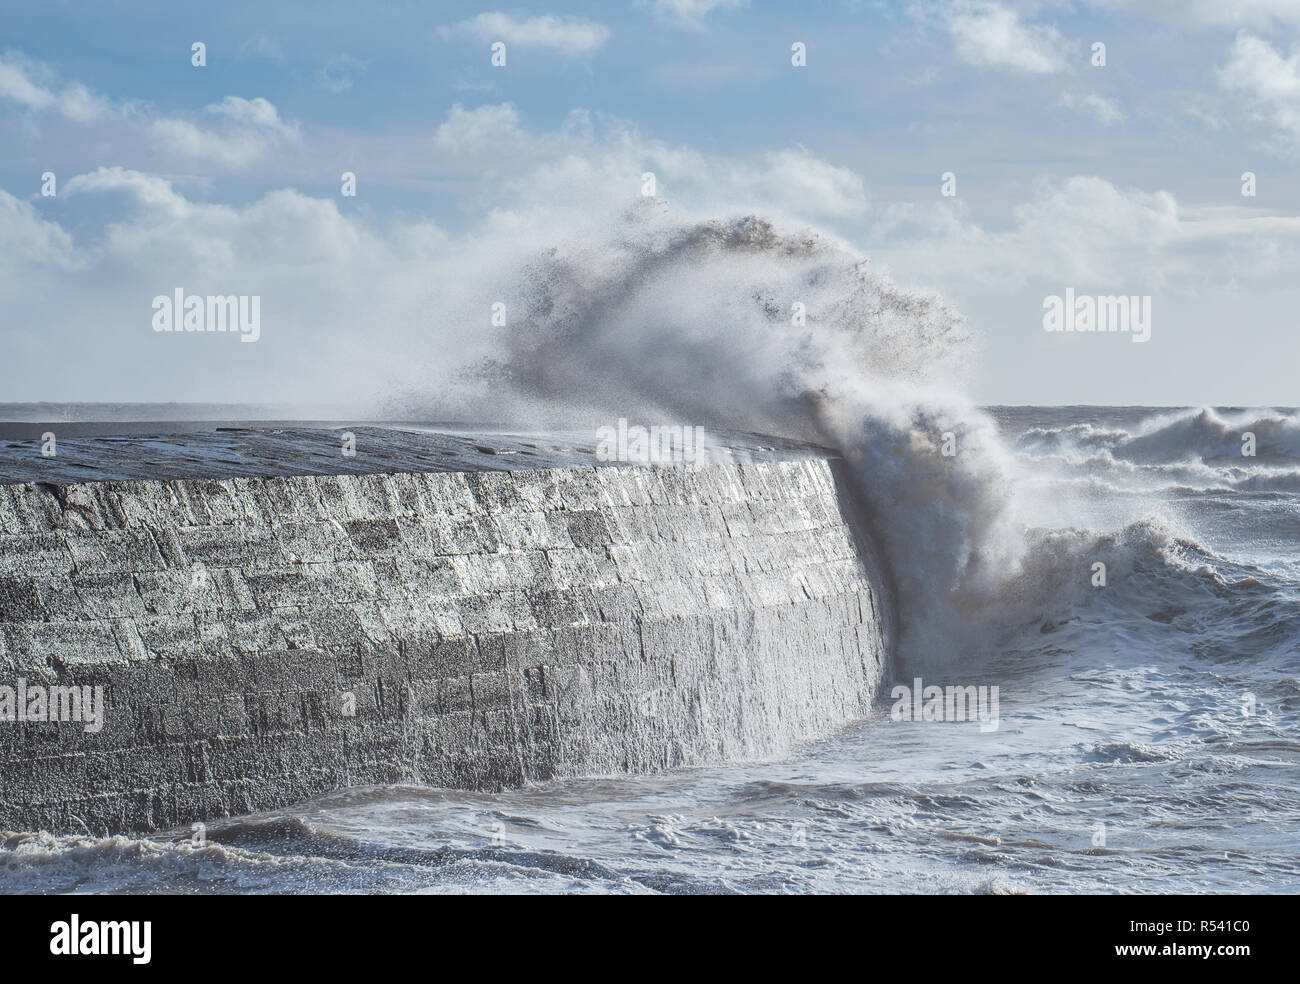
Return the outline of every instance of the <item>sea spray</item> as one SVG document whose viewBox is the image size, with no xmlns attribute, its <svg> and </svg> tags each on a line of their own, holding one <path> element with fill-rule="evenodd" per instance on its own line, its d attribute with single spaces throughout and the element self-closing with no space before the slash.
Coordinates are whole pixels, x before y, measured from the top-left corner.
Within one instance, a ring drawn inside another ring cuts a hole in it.
<svg viewBox="0 0 1300 984">
<path fill-rule="evenodd" d="M 1114 588 L 1141 565 L 1178 566 L 1169 546 L 1187 539 L 1176 517 L 1157 501 L 1116 498 L 1114 485 L 1080 488 L 1055 480 L 1055 455 L 1093 455 L 1115 466 L 1091 472 L 1116 478 L 1155 460 L 1153 477 L 1240 488 L 1293 488 L 1296 416 L 1280 410 L 1230 416 L 1203 409 L 1158 416 L 1137 432 L 1091 425 L 1027 431 L 1016 448 L 1005 445 L 991 416 L 962 396 L 974 342 L 959 313 L 937 296 L 905 289 L 873 269 L 867 258 L 831 236 L 752 215 L 722 220 L 681 220 L 659 203 L 640 203 L 601 228 L 592 215 L 568 233 L 558 225 L 551 244 L 492 274 L 512 315 L 493 337 L 491 355 L 478 361 L 453 394 L 457 409 L 572 427 L 630 417 L 650 425 L 686 421 L 706 429 L 754 431 L 825 443 L 838 449 L 849 464 L 870 536 L 885 556 L 899 619 L 899 669 L 935 676 L 1001 650 L 1023 629 L 1047 631 L 1098 594 L 1089 579 L 1096 562 L 1105 562 Z M 1247 429 L 1257 436 L 1257 458 L 1241 457 L 1241 436 Z M 1191 455 L 1200 446 L 1215 466 Z"/>
<path fill-rule="evenodd" d="M 872 269 L 869 260 L 827 236 L 805 230 L 783 231 L 761 216 L 698 222 L 677 221 L 658 209 L 633 209 L 603 242 L 562 243 L 542 253 L 523 273 L 510 309 L 524 312 L 504 330 L 502 354 L 480 369 L 492 378 L 493 392 L 608 418 L 634 412 L 642 419 L 687 419 L 709 427 L 752 430 L 831 443 L 847 458 L 892 574 L 900 617 L 899 650 L 904 659 L 943 666 L 978 642 L 970 621 L 997 601 L 999 585 L 1019 563 L 1022 541 L 1011 509 L 1014 487 L 1008 476 L 1007 459 L 990 418 L 959 395 L 971 340 L 959 314 L 937 297 L 903 289 Z"/>
</svg>

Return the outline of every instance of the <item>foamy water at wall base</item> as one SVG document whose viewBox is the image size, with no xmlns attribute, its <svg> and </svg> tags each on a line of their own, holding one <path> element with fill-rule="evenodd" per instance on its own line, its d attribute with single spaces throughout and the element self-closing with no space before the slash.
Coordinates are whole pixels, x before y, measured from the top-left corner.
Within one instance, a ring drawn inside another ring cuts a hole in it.
<svg viewBox="0 0 1300 984">
<path fill-rule="evenodd" d="M 103 688 L 103 727 L 36 721 L 0 723 L 0 829 L 102 834 L 150 831 L 281 807 L 339 788 L 394 783 L 491 791 L 559 777 L 629 774 L 782 756 L 867 714 L 889 669 L 893 624 L 885 581 L 858 524 L 838 459 L 820 448 L 738 437 L 714 448 L 708 463 L 662 467 L 598 466 L 580 439 L 354 428 L 359 453 L 343 457 L 339 431 L 251 428 L 154 436 L 87 433 L 83 427 L 42 459 L 37 440 L 7 445 L 0 460 L 0 683 L 15 688 Z"/>
</svg>

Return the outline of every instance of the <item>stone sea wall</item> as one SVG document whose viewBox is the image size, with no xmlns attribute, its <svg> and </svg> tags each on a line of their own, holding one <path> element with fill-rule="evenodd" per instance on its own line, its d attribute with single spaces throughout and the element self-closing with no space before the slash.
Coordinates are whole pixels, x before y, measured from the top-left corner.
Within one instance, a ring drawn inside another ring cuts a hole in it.
<svg viewBox="0 0 1300 984">
<path fill-rule="evenodd" d="M 283 806 L 341 786 L 394 783 L 488 789 L 568 776 L 630 773 L 782 755 L 799 742 L 827 735 L 867 712 L 889 668 L 891 616 L 870 548 L 857 538 L 837 460 L 811 453 L 802 459 L 685 467 L 622 467 L 0 485 L 0 716 L 7 693 L 62 687 L 103 688 L 102 728 L 72 721 L 0 720 L 0 829 L 109 832 L 154 830 Z"/>
</svg>

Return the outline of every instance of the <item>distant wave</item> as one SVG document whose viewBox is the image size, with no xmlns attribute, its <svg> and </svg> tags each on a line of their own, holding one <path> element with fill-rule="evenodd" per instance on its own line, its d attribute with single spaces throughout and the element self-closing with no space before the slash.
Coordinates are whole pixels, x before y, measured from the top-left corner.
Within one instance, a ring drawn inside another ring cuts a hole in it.
<svg viewBox="0 0 1300 984">
<path fill-rule="evenodd" d="M 1210 407 L 1152 415 L 1135 430 L 1081 423 L 1057 427 L 1031 427 L 1018 436 L 1017 450 L 1068 456 L 1076 460 L 1120 461 L 1142 466 L 1181 465 L 1195 463 L 1254 468 L 1300 462 L 1300 415 L 1293 411 L 1257 410 L 1223 413 Z M 1254 435 L 1254 455 L 1247 457 L 1242 454 L 1244 435 Z"/>
</svg>

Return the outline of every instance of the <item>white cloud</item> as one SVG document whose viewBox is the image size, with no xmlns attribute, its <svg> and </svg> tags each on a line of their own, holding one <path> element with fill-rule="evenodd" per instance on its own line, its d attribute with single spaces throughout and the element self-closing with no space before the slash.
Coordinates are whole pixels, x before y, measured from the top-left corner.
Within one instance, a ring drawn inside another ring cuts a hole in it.
<svg viewBox="0 0 1300 984">
<path fill-rule="evenodd" d="M 1168 192 L 1118 187 L 1098 177 L 1081 176 L 1045 185 L 1002 226 L 972 219 L 959 199 L 882 209 L 892 223 L 863 231 L 875 267 L 908 284 L 931 287 L 959 307 L 980 339 L 985 369 L 979 399 L 998 402 L 1046 403 L 1105 402 L 1175 403 L 1216 398 L 1205 394 L 1234 392 L 1236 402 L 1274 402 L 1286 391 L 1286 376 L 1262 372 L 1257 354 L 1293 352 L 1294 271 L 1300 264 L 1300 218 L 1243 206 L 1188 207 Z M 1043 299 L 1071 287 L 1081 294 L 1152 296 L 1153 342 L 1132 355 L 1104 345 L 1061 344 L 1042 331 Z"/>
<path fill-rule="evenodd" d="M 129 139 L 137 139 L 136 128 L 143 127 L 166 152 L 231 168 L 243 167 L 259 159 L 277 143 L 298 140 L 298 125 L 281 119 L 275 106 L 263 97 L 248 99 L 232 95 L 205 108 L 204 113 L 218 122 L 217 128 L 207 128 L 186 117 L 154 115 L 146 106 L 114 101 L 95 93 L 76 80 L 59 86 L 52 68 L 11 52 L 0 56 L 0 97 L 38 112 L 54 112 L 77 124 L 103 119 L 130 130 Z"/>
<path fill-rule="evenodd" d="M 177 217 L 183 217 L 189 213 L 190 206 L 183 196 L 173 190 L 171 183 L 162 177 L 120 167 L 100 167 L 95 172 L 74 176 L 64 186 L 65 197 L 85 192 L 125 192 L 136 202 L 149 208 L 163 211 Z"/>
<path fill-rule="evenodd" d="M 110 104 L 76 81 L 65 85 L 57 91 L 52 72 L 45 66 L 12 52 L 0 55 L 0 98 L 15 102 L 29 109 L 41 111 L 52 110 L 76 122 L 84 122 L 103 114 L 110 109 Z"/>
<path fill-rule="evenodd" d="M 1172 195 L 1166 191 L 1146 192 L 1139 189 L 1122 189 L 1098 177 L 1073 177 L 1064 184 L 1015 209 L 1016 227 L 998 238 L 1024 271 L 1082 281 L 1119 281 L 1143 266 L 1142 259 L 1177 242 L 1181 233 L 1177 203 Z"/>
<path fill-rule="evenodd" d="M 611 35 L 609 28 L 597 22 L 574 18 L 564 18 L 546 15 L 523 19 L 499 12 L 488 12 L 450 27 L 440 27 L 439 32 L 444 38 L 463 33 L 487 41 L 504 41 L 508 46 L 546 48 L 568 55 L 584 54 L 594 51 L 603 45 Z"/>
<path fill-rule="evenodd" d="M 434 144 L 457 166 L 491 172 L 498 177 L 480 184 L 485 199 L 499 204 L 505 199 L 572 203 L 576 207 L 586 195 L 611 207 L 639 195 L 642 173 L 654 172 L 660 195 L 686 207 L 731 210 L 769 209 L 793 217 L 817 215 L 858 216 L 869 208 L 862 179 L 850 169 L 832 164 L 799 147 L 758 153 L 749 158 L 702 153 L 690 147 L 648 139 L 626 122 L 573 109 L 559 130 L 533 133 L 522 128 L 516 107 L 507 103 L 467 109 L 457 103 L 436 131 Z"/>
<path fill-rule="evenodd" d="M 745 6 L 749 0 L 653 0 L 653 8 L 656 18 L 665 22 L 694 29 L 703 29 L 705 18 L 715 9 L 732 9 Z"/>
<path fill-rule="evenodd" d="M 443 151 L 454 153 L 467 153 L 500 146 L 507 141 L 512 142 L 520 137 L 518 113 L 510 102 L 498 105 L 486 105 L 468 111 L 457 103 L 449 112 L 446 120 L 438 128 L 435 134 L 435 144 Z"/>
<path fill-rule="evenodd" d="M 289 189 L 273 191 L 246 205 L 233 206 L 189 200 L 162 177 L 122 168 L 103 168 L 69 179 L 61 190 L 70 196 L 110 195 L 113 218 L 100 227 L 80 225 L 76 239 L 57 225 L 38 218 L 30 206 L 0 191 L 0 288 L 12 342 L 30 355 L 19 363 L 0 362 L 0 388 L 35 392 L 148 393 L 179 399 L 347 399 L 358 391 L 373 397 L 384 380 L 410 366 L 413 374 L 425 373 L 445 352 L 427 328 L 431 277 L 462 285 L 468 278 L 437 265 L 464 262 L 433 222 L 375 224 L 341 210 L 336 197 L 313 198 Z M 150 299 L 178 288 L 197 294 L 241 294 L 261 296 L 262 336 L 257 346 L 223 345 L 225 338 L 183 338 L 152 331 Z M 76 340 L 75 351 L 52 361 L 39 359 L 41 339 L 46 332 Z M 463 254 L 483 269 L 488 265 L 471 247 Z M 78 206 L 87 216 L 103 212 Z"/>
<path fill-rule="evenodd" d="M 297 137 L 297 126 L 284 123 L 280 118 L 276 107 L 265 98 L 259 97 L 249 100 L 234 96 L 228 96 L 220 102 L 207 107 L 207 111 L 224 116 L 239 123 L 273 132 L 287 138 Z"/>
<path fill-rule="evenodd" d="M 153 133 L 160 146 L 170 153 L 223 167 L 236 169 L 248 166 L 264 156 L 273 141 L 253 131 L 244 131 L 224 133 L 203 129 L 188 121 L 175 119 L 159 120 L 153 124 Z"/>
<path fill-rule="evenodd" d="M 70 237 L 58 224 L 41 218 L 31 204 L 0 190 L 0 255 L 7 259 L 0 263 L 0 285 L 7 289 L 18 289 L 28 285 L 33 274 L 48 274 L 77 269 L 83 264 Z"/>
<path fill-rule="evenodd" d="M 1293 0 L 1086 0 L 1091 7 L 1107 10 L 1115 10 L 1140 16 L 1169 21 L 1184 27 L 1190 24 L 1205 26 L 1269 26 L 1275 23 L 1300 23 L 1300 4 Z"/>
<path fill-rule="evenodd" d="M 796 213 L 843 216 L 858 215 L 867 211 L 869 205 L 861 177 L 849 169 L 832 165 L 801 148 L 783 150 L 762 154 L 755 163 L 736 166 L 730 179 L 734 189 L 751 188 L 755 200 L 784 203 L 785 207 Z"/>
<path fill-rule="evenodd" d="M 966 63 L 979 67 L 993 67 L 1031 74 L 1047 74 L 1057 72 L 1065 66 L 1064 41 L 1055 27 L 1023 23 L 1015 10 L 990 0 L 956 0 L 946 11 L 946 27 L 954 38 L 957 55 Z"/>
<path fill-rule="evenodd" d="M 1230 50 L 1227 64 L 1219 70 L 1219 82 L 1224 89 L 1243 95 L 1256 118 L 1270 125 L 1275 130 L 1275 140 L 1284 151 L 1300 151 L 1300 53 L 1284 58 L 1266 41 L 1242 32 L 1236 39 Z"/>
<path fill-rule="evenodd" d="M 1125 114 L 1116 100 L 1091 93 L 1081 95 L 1067 91 L 1061 95 L 1060 103 L 1063 107 L 1092 116 L 1104 126 L 1110 126 L 1125 119 Z"/>
<path fill-rule="evenodd" d="M 151 130 L 159 143 L 172 153 L 230 168 L 244 167 L 256 161 L 280 142 L 298 140 L 298 126 L 281 120 L 275 106 L 261 96 L 248 101 L 240 97 L 228 96 L 222 102 L 206 106 L 205 113 L 231 121 L 233 125 L 214 130 L 203 128 L 188 120 L 176 118 L 154 120 Z"/>
<path fill-rule="evenodd" d="M 1043 294 L 1064 289 L 1155 294 L 1167 287 L 1184 299 L 1248 283 L 1259 297 L 1289 281 L 1300 256 L 1300 220 L 1242 208 L 1189 209 L 1167 192 L 1120 188 L 1100 178 L 1082 176 L 1042 188 L 999 229 L 971 220 L 957 200 L 885 207 L 870 201 L 858 176 L 796 147 L 741 158 L 709 154 L 640 137 L 635 131 L 574 115 L 563 131 L 525 132 L 512 105 L 452 110 L 441 133 L 452 155 L 483 141 L 505 173 L 480 177 L 482 213 L 467 233 L 451 239 L 430 221 L 381 225 L 332 196 L 315 198 L 284 188 L 240 207 L 190 200 L 161 176 L 108 167 L 67 180 L 66 195 L 114 194 L 119 207 L 101 231 L 79 225 L 78 242 L 24 203 L 0 193 L 0 280 L 16 336 L 39 340 L 42 324 L 94 325 L 56 370 L 7 377 L 0 363 L 0 384 L 37 395 L 67 379 L 85 387 L 104 380 L 152 398 L 370 400 L 378 394 L 452 392 L 455 370 L 492 349 L 489 333 L 466 332 L 463 326 L 484 323 L 491 302 L 520 289 L 519 272 L 550 246 L 604 241 L 616 217 L 643 208 L 687 219 L 759 212 L 796 220 L 818 216 L 853 217 L 876 262 L 908 282 L 930 283 L 994 324 L 1033 324 Z M 149 299 L 180 287 L 195 293 L 242 293 L 262 296 L 263 334 L 258 346 L 222 346 L 210 340 L 160 337 L 149 330 Z M 639 195 L 643 170 L 656 172 L 660 196 L 650 201 Z M 512 157 L 495 148 L 503 132 L 520 145 Z"/>
<path fill-rule="evenodd" d="M 669 211 L 682 217 L 760 212 L 786 217 L 857 216 L 870 212 L 861 178 L 796 146 L 748 156 L 716 155 L 645 138 L 627 125 L 575 110 L 558 130 L 526 131 L 513 104 L 452 108 L 434 138 L 449 165 L 473 175 L 463 202 L 482 206 L 469 231 L 452 240 L 429 220 L 382 223 L 334 195 L 312 197 L 290 189 L 275 190 L 244 206 L 208 203 L 181 192 L 168 178 L 121 167 L 102 168 L 67 179 L 59 190 L 80 217 L 75 237 L 33 215 L 30 205 L 2 200 L 23 222 L 8 222 L 0 240 L 22 228 L 21 241 L 0 250 L 0 281 L 14 335 L 37 347 L 42 325 L 74 326 L 79 348 L 71 363 L 20 378 L 0 363 L 0 386 L 30 394 L 95 390 L 103 398 L 145 393 L 151 398 L 242 400 L 376 399 L 394 393 L 451 391 L 454 370 L 491 352 L 490 334 L 464 331 L 483 321 L 492 301 L 520 288 L 519 272 L 551 245 L 607 235 L 614 218 L 633 210 Z M 256 346 L 222 346 L 212 339 L 163 337 L 150 330 L 150 299 L 180 287 L 197 294 L 258 294 L 262 299 L 262 338 Z M 235 125 L 274 129 L 279 116 L 254 100 L 222 102 L 207 115 Z M 24 266 L 31 255 L 54 255 L 77 265 L 77 273 L 33 279 Z M 642 174 L 649 169 L 659 177 L 659 197 L 642 198 Z M 191 135 L 194 151 L 211 150 L 206 138 Z M 92 194 L 105 200 L 89 208 Z"/>
<path fill-rule="evenodd" d="M 1120 188 L 1099 177 L 1075 176 L 1059 186 L 1046 186 L 1031 200 L 1016 208 L 1007 228 L 990 228 L 973 221 L 953 205 L 901 205 L 881 210 L 887 219 L 871 231 L 876 257 L 889 263 L 901 277 L 939 285 L 956 297 L 1054 285 L 1153 293 L 1172 286 L 1188 297 L 1204 291 L 1222 291 L 1241 283 L 1266 284 L 1288 276 L 1300 259 L 1300 217 L 1270 216 L 1242 207 L 1192 208 L 1181 206 L 1170 192 Z"/>
<path fill-rule="evenodd" d="M 0 97 L 13 101 L 32 109 L 47 109 L 55 102 L 54 93 L 33 81 L 28 68 L 20 58 L 12 53 L 0 54 Z"/>
</svg>

